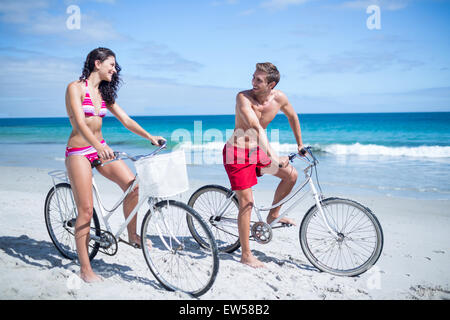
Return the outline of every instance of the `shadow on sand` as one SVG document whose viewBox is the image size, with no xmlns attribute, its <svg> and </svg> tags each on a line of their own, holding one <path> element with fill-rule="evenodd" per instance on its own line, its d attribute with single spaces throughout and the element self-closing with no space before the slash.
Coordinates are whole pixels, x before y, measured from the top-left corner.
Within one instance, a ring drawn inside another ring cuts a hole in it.
<svg viewBox="0 0 450 320">
<path fill-rule="evenodd" d="M 12 257 L 20 260 L 27 265 L 45 269 L 62 268 L 67 269 L 70 273 L 69 268 L 78 264 L 61 256 L 51 241 L 40 241 L 30 238 L 24 234 L 18 237 L 6 236 L 0 236 L 0 250 Z M 94 270 L 100 275 L 106 279 L 115 275 L 119 275 L 124 280 L 128 282 L 137 282 L 151 286 L 156 289 L 164 289 L 156 280 L 150 280 L 144 277 L 140 277 L 128 274 L 128 272 L 133 270 L 130 266 L 113 263 L 107 263 L 97 257 L 91 262 Z"/>
</svg>

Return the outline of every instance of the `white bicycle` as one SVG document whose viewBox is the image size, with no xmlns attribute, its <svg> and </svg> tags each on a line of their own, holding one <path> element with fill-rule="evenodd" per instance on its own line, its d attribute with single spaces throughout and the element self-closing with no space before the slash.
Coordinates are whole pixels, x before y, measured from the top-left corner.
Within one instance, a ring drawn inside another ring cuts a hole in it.
<svg viewBox="0 0 450 320">
<path fill-rule="evenodd" d="M 312 172 L 316 169 L 316 178 L 318 183 L 317 168 L 318 161 L 311 151 L 311 147 L 306 147 L 302 156 L 295 153 L 289 155 L 289 159 L 292 163 L 296 158 L 304 160 L 308 166 L 304 169 L 305 181 L 279 202 L 269 207 L 258 207 L 255 203 L 254 208 L 259 221 L 251 221 L 250 229 L 250 239 L 262 244 L 270 242 L 273 235 L 272 229 L 291 226 L 277 223 L 294 208 L 309 193 L 296 197 L 306 185 L 310 186 L 315 203 L 306 213 L 302 221 L 299 232 L 299 238 L 302 250 L 309 261 L 317 268 L 322 271 L 341 276 L 356 276 L 366 271 L 376 263 L 381 254 L 383 243 L 383 233 L 380 223 L 370 209 L 353 200 L 332 197 L 324 199 L 322 193 L 318 193 L 312 178 Z M 207 220 L 213 230 L 217 243 L 219 251 L 231 253 L 238 249 L 240 245 L 237 223 L 239 208 L 238 199 L 234 192 L 227 188 L 219 185 L 206 185 L 194 192 L 190 198 L 188 204 Z M 261 211 L 268 211 L 289 202 L 294 202 L 281 215 L 270 224 L 265 223 L 261 216 Z M 196 231 L 201 229 L 193 219 L 188 218 L 190 230 L 200 245 L 207 247 L 207 241 Z"/>
<path fill-rule="evenodd" d="M 120 237 L 133 217 L 137 214 L 140 207 L 147 201 L 150 206 L 142 222 L 141 233 L 141 247 L 148 266 L 155 277 L 163 287 L 171 291 L 179 290 L 196 297 L 200 296 L 209 290 L 215 281 L 219 266 L 218 250 L 212 233 L 207 224 L 196 211 L 184 203 L 173 200 L 164 200 L 150 196 L 140 198 L 139 202 L 126 220 L 114 234 L 108 222 L 110 218 L 123 202 L 125 198 L 139 183 L 139 178 L 137 174 L 134 181 L 111 209 L 106 209 L 102 202 L 99 189 L 93 176 L 92 181 L 93 191 L 100 214 L 94 208 L 90 234 L 89 257 L 91 261 L 99 251 L 105 254 L 112 256 L 118 252 L 118 242 L 132 245 Z M 46 198 L 44 211 L 46 225 L 51 239 L 58 251 L 66 258 L 73 260 L 78 259 L 74 235 L 77 211 L 70 183 L 65 171 L 58 170 L 49 172 L 53 180 L 53 186 L 49 191 Z M 103 165 L 119 160 L 129 159 L 134 162 L 144 158 L 152 157 L 166 147 L 164 143 L 160 148 L 149 154 L 132 157 L 123 152 L 115 152 L 115 159 L 105 163 Z M 189 230 L 186 217 L 191 221 L 195 221 L 199 233 L 204 241 L 201 246 L 194 240 Z M 91 167 L 102 165 L 98 159 Z M 147 245 L 147 239 L 153 243 L 150 250 Z M 105 228 L 101 229 L 100 219 Z"/>
</svg>

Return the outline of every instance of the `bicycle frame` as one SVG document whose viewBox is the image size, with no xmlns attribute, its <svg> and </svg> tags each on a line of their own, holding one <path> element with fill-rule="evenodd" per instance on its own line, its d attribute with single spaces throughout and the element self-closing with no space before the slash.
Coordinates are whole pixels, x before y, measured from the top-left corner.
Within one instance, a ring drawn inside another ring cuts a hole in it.
<svg viewBox="0 0 450 320">
<path fill-rule="evenodd" d="M 127 190 L 125 190 L 120 198 L 112 208 L 113 209 L 107 209 L 104 205 L 100 195 L 99 188 L 95 180 L 95 176 L 93 171 L 92 179 L 93 195 L 97 203 L 97 207 L 100 211 L 99 218 L 109 233 L 113 234 L 114 237 L 120 241 L 127 242 L 119 238 L 132 219 L 135 217 L 142 204 L 146 201 L 148 202 L 150 210 L 154 215 L 153 204 L 162 199 L 151 197 L 142 197 L 124 222 L 119 228 L 115 235 L 109 223 L 109 220 L 114 213 L 123 202 L 125 199 L 139 183 L 139 178 L 136 173 L 135 178 Z M 119 152 L 115 152 L 116 158 L 101 165 L 105 165 L 116 160 L 121 160 L 120 156 L 124 156 L 130 160 L 135 161 L 141 158 L 150 157 L 156 154 L 164 148 L 165 148 L 165 142 L 160 148 L 147 155 L 143 155 L 132 157 L 129 156 L 125 153 Z M 52 178 L 53 182 L 53 187 L 56 192 L 56 180 L 58 180 L 70 184 L 70 182 L 66 171 L 60 170 L 55 170 L 48 173 Z M 70 195 L 73 205 L 74 210 L 76 210 L 76 204 L 72 192 Z M 91 238 L 96 241 L 101 240 L 96 236 L 91 234 Z M 60 208 L 59 197 L 57 197 L 58 205 Z M 61 221 L 65 218 L 61 216 Z M 62 210 L 59 211 L 61 215 Z"/>
<path fill-rule="evenodd" d="M 125 199 L 135 187 L 139 183 L 139 178 L 136 174 L 134 181 L 126 191 L 125 191 L 117 202 L 112 209 L 107 209 L 103 204 L 97 184 L 96 184 L 94 176 L 92 177 L 93 193 L 97 202 L 100 213 L 100 219 L 105 226 L 108 232 L 113 233 L 110 225 L 108 222 L 110 218 L 121 204 L 123 203 Z M 147 198 L 143 198 L 137 204 L 123 224 L 119 228 L 114 236 L 118 239 L 123 232 L 127 226 L 137 213 L 142 204 L 143 204 Z M 148 201 L 152 201 L 152 198 L 148 198 Z M 150 206 L 150 210 L 152 210 L 152 206 Z"/>
<path fill-rule="evenodd" d="M 285 197 L 277 203 L 269 207 L 258 207 L 255 200 L 255 204 L 253 207 L 256 213 L 259 223 L 263 221 L 261 214 L 262 211 L 269 211 L 282 205 L 287 203 L 295 196 L 308 184 L 309 184 L 313 197 L 321 215 L 328 229 L 334 236 L 338 237 L 338 233 L 332 226 L 329 222 L 327 217 L 324 212 L 322 207 L 321 202 L 322 195 L 318 193 L 310 174 L 308 173 L 309 169 L 316 165 L 315 158 L 313 163 L 309 162 L 309 166 L 304 169 L 305 177 L 305 181 L 301 185 L 297 187 L 292 191 Z M 301 202 L 308 193 L 307 193 L 298 199 L 287 209 L 278 217 L 270 223 L 270 227 L 273 227 L 277 223 L 292 210 L 296 207 L 299 202 Z M 232 191 L 225 201 L 221 208 L 217 211 L 220 213 L 214 216 L 221 218 L 229 206 L 231 205 L 232 199 L 235 195 L 235 191 Z"/>
</svg>

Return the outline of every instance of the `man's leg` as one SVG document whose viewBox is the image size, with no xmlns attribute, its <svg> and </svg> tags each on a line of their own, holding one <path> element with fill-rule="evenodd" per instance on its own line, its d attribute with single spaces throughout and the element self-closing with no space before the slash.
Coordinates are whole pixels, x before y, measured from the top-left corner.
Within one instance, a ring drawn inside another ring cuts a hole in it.
<svg viewBox="0 0 450 320">
<path fill-rule="evenodd" d="M 241 246 L 241 262 L 250 266 L 256 268 L 264 267 L 264 264 L 252 255 L 250 248 L 249 242 L 250 230 L 250 224 L 252 209 L 254 204 L 253 197 L 252 188 L 241 190 L 236 190 L 236 194 L 238 198 L 239 204 L 238 227 Z"/>
<path fill-rule="evenodd" d="M 298 174 L 296 170 L 292 165 L 288 164 L 288 166 L 284 168 L 278 168 L 273 175 L 281 179 L 281 180 L 276 190 L 272 204 L 273 205 L 277 203 L 287 196 L 295 185 L 297 180 Z M 271 224 L 270 223 L 276 219 L 279 215 L 281 207 L 282 206 L 272 209 L 269 213 L 267 217 L 267 223 Z M 284 217 L 278 222 L 283 223 L 291 224 L 295 225 L 295 222 L 291 219 Z M 262 168 L 261 171 L 262 174 L 266 173 L 270 173 L 274 171 L 273 168 Z M 272 166 L 276 164 L 271 164 Z"/>
</svg>

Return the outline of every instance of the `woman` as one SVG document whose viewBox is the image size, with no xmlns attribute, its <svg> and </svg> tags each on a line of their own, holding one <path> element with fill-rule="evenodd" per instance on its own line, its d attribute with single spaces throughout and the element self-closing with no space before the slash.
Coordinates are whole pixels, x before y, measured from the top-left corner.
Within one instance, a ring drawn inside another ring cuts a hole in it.
<svg viewBox="0 0 450 320">
<path fill-rule="evenodd" d="M 80 276 L 85 282 L 93 282 L 102 280 L 92 269 L 88 255 L 88 250 L 90 223 L 93 213 L 92 174 L 91 163 L 95 160 L 107 161 L 114 158 L 113 150 L 107 145 L 102 136 L 102 120 L 108 110 L 130 131 L 147 139 L 154 145 L 159 145 L 158 141 L 164 138 L 157 136 L 152 136 L 133 120 L 127 114 L 116 102 L 117 92 L 121 80 L 119 74 L 121 69 L 117 63 L 113 52 L 106 48 L 97 48 L 90 52 L 86 59 L 81 77 L 68 85 L 66 93 L 66 108 L 73 130 L 68 141 L 66 151 L 66 166 L 78 211 L 78 215 L 75 227 L 75 237 L 78 256 L 81 265 Z M 134 174 L 123 161 L 116 161 L 104 167 L 96 167 L 102 175 L 118 184 L 123 191 L 129 187 L 134 179 Z M 129 215 L 136 205 L 138 200 L 138 192 L 136 187 L 125 199 L 123 204 L 125 219 Z M 140 238 L 136 232 L 136 215 L 127 226 L 129 242 L 136 246 L 140 246 Z"/>
</svg>

